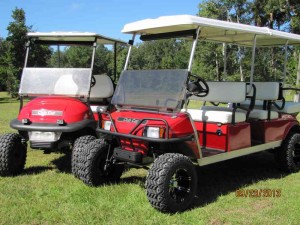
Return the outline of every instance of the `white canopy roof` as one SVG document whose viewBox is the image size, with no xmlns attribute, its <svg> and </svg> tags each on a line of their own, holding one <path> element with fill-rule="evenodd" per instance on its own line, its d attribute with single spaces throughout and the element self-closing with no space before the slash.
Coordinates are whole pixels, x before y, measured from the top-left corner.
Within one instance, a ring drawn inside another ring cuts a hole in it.
<svg viewBox="0 0 300 225">
<path fill-rule="evenodd" d="M 86 32 L 30 32 L 26 34 L 29 38 L 33 38 L 39 41 L 46 42 L 84 42 L 94 42 L 95 40 L 100 44 L 108 44 L 121 43 L 125 44 L 127 43 L 121 40 L 112 38 L 98 34 L 94 33 Z"/>
<path fill-rule="evenodd" d="M 126 24 L 122 31 L 123 33 L 144 35 L 159 34 L 171 32 L 175 32 L 196 29 L 200 27 L 201 31 L 199 39 L 215 42 L 229 43 L 247 46 L 252 46 L 253 44 L 254 36 L 257 35 L 257 39 L 256 46 L 274 46 L 285 45 L 287 40 L 289 45 L 300 45 L 300 35 L 292 34 L 290 33 L 273 30 L 266 27 L 258 27 L 250 25 L 241 24 L 230 22 L 188 15 L 176 15 L 174 16 L 164 16 L 153 19 L 146 19 Z"/>
</svg>

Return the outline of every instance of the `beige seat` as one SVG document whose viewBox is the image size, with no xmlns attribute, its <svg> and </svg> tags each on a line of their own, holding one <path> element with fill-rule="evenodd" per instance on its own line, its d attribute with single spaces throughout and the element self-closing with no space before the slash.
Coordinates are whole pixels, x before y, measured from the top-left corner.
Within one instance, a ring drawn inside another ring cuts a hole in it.
<svg viewBox="0 0 300 225">
<path fill-rule="evenodd" d="M 192 109 L 188 109 L 187 111 L 191 116 L 194 121 L 200 121 L 213 122 L 225 124 L 231 123 L 233 122 L 232 117 L 233 119 L 233 114 L 232 110 L 221 110 L 217 109 L 213 110 L 200 109 L 202 110 Z M 247 113 L 238 111 L 238 112 L 235 113 L 235 122 L 244 122 L 246 119 L 246 114 Z M 219 108 L 221 107 L 217 107 L 215 108 Z"/>
<path fill-rule="evenodd" d="M 272 110 L 277 110 L 279 112 L 288 114 L 292 114 L 299 113 L 300 111 L 300 102 L 285 102 L 284 108 L 281 110 L 276 109 L 273 105 Z"/>
<path fill-rule="evenodd" d="M 73 75 L 71 74 L 67 74 L 60 77 L 59 78 L 55 84 L 54 90 L 54 94 L 61 95 L 73 95 L 77 94 L 79 88 L 77 84 L 75 83 L 73 79 Z"/>
<path fill-rule="evenodd" d="M 253 82 L 256 88 L 256 94 L 255 109 L 250 112 L 249 117 L 249 118 L 254 119 L 262 120 L 271 119 L 277 119 L 279 116 L 278 112 L 271 110 L 274 108 L 271 108 L 270 114 L 270 118 L 268 118 L 268 109 L 264 110 L 263 107 L 263 101 L 275 101 L 279 98 L 280 83 L 276 82 Z M 261 108 L 257 106 L 260 104 Z M 250 91 L 253 92 L 253 90 Z M 249 94 L 252 95 L 252 93 Z"/>
<path fill-rule="evenodd" d="M 260 119 L 260 120 L 264 120 L 268 119 L 268 110 L 265 110 L 255 109 L 250 112 L 249 118 Z M 271 111 L 270 114 L 270 119 L 277 119 L 279 116 L 278 112 L 274 111 Z"/>
<path fill-rule="evenodd" d="M 239 103 L 245 101 L 246 95 L 246 83 L 242 82 L 207 82 L 209 87 L 209 94 L 205 97 L 194 97 L 196 96 L 191 97 L 191 100 L 197 100 L 213 102 L 224 102 Z M 194 121 L 202 121 L 219 123 L 226 124 L 234 122 L 242 122 L 246 121 L 246 112 L 241 110 L 237 110 L 234 114 L 233 108 L 220 107 L 216 106 L 204 106 L 199 109 L 188 109 L 187 111 L 191 116 Z"/>
<path fill-rule="evenodd" d="M 104 74 L 100 74 L 102 75 L 94 75 L 96 82 L 96 83 L 91 89 L 90 96 L 90 100 L 93 105 L 90 106 L 93 113 L 97 113 L 97 109 L 99 106 L 105 111 L 106 111 L 108 107 L 107 102 L 106 100 L 112 97 L 112 96 L 114 92 L 114 87 L 111 79 L 108 75 Z"/>
<path fill-rule="evenodd" d="M 104 74 L 100 74 L 102 75 L 94 75 L 96 82 L 96 84 L 91 88 L 90 97 L 90 101 L 93 102 L 102 102 L 103 100 L 103 99 L 112 97 L 114 90 L 113 84 L 111 79 L 108 75 Z"/>
</svg>

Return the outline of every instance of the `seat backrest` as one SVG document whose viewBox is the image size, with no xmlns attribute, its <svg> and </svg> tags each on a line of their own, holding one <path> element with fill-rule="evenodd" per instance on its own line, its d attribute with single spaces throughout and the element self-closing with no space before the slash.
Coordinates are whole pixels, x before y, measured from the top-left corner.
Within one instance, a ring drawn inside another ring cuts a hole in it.
<svg viewBox="0 0 300 225">
<path fill-rule="evenodd" d="M 100 74 L 102 75 L 94 75 L 96 82 L 96 84 L 91 88 L 90 97 L 90 101 L 93 102 L 103 101 L 103 99 L 112 97 L 112 96 L 114 92 L 114 88 L 113 83 L 111 79 L 108 75 L 104 74 Z"/>
<path fill-rule="evenodd" d="M 279 98 L 280 84 L 279 82 L 253 82 L 256 88 L 256 100 L 264 100 L 271 101 L 276 100 Z M 251 94 L 252 96 L 253 88 L 249 94 L 250 96 Z"/>
<path fill-rule="evenodd" d="M 194 100 L 196 100 L 214 102 L 222 102 L 226 103 L 230 102 L 235 103 L 239 103 L 245 101 L 246 97 L 246 83 L 242 82 L 207 82 L 209 88 L 209 92 L 207 96 L 203 97 L 197 97 L 193 96 L 189 99 Z"/>
<path fill-rule="evenodd" d="M 54 94 L 65 95 L 72 95 L 76 94 L 79 88 L 77 84 L 74 82 L 72 74 L 67 74 L 60 77 L 59 78 L 55 84 L 54 89 Z"/>
</svg>

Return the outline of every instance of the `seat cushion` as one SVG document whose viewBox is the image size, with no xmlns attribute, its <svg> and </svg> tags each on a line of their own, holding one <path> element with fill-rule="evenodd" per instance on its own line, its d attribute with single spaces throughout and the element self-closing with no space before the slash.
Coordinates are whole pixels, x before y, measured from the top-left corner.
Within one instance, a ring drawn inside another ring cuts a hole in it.
<svg viewBox="0 0 300 225">
<path fill-rule="evenodd" d="M 263 110 L 255 109 L 250 112 L 249 118 L 256 119 L 264 120 L 268 119 L 268 112 L 267 110 Z M 277 119 L 279 116 L 278 112 L 274 111 L 271 111 L 270 118 L 271 119 Z"/>
<path fill-rule="evenodd" d="M 203 109 L 203 110 L 192 109 L 188 109 L 187 111 L 191 116 L 194 121 L 200 121 L 213 122 L 225 124 L 233 122 L 232 121 L 232 115 L 233 115 L 232 111 L 227 111 L 211 110 L 207 110 Z M 239 111 L 235 113 L 235 122 L 244 122 L 246 119 L 246 113 L 244 112 Z"/>
<path fill-rule="evenodd" d="M 292 114 L 299 113 L 300 111 L 300 102 L 285 102 L 285 105 L 283 109 L 282 110 L 278 110 L 273 104 L 272 107 L 272 111 L 276 111 L 282 113 Z M 263 101 L 257 100 L 255 102 L 255 109 L 262 109 L 263 107 Z M 249 107 L 250 101 L 249 102 L 248 100 L 242 103 L 240 104 L 245 107 Z M 283 103 L 279 102 L 277 103 L 280 105 Z"/>
<path fill-rule="evenodd" d="M 285 102 L 285 105 L 283 109 L 282 110 L 278 110 L 278 112 L 284 113 L 291 114 L 299 113 L 300 111 L 300 102 Z M 273 110 L 277 109 L 273 106 L 272 109 Z M 280 106 L 280 103 L 279 104 Z"/>
</svg>

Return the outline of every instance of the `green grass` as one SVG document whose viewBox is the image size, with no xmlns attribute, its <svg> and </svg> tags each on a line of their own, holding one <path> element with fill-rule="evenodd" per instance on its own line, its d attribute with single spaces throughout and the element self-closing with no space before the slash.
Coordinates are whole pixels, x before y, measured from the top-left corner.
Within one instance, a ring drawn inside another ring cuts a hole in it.
<svg viewBox="0 0 300 225">
<path fill-rule="evenodd" d="M 299 224 L 300 218 L 300 173 L 290 174 L 285 174 L 276 169 L 272 153 L 262 153 L 248 156 L 204 167 L 198 169 L 198 189 L 197 196 L 191 209 L 185 212 L 173 215 L 160 213 L 151 207 L 146 198 L 144 186 L 145 177 L 147 171 L 143 169 L 131 169 L 122 176 L 120 184 L 108 185 L 96 188 L 88 187 L 78 180 L 74 178 L 70 172 L 70 155 L 56 153 L 48 155 L 42 152 L 29 149 L 25 171 L 21 175 L 13 177 L 0 177 L 0 224 L 139 224 L 222 224 Z M 8 99 L 5 93 L 0 93 L 0 134 L 12 131 L 9 127 L 9 121 L 17 116 L 19 105 L 17 101 Z M 277 198 L 266 197 L 252 198 L 235 197 L 235 191 L 242 188 L 247 189 L 280 189 L 282 196 Z"/>
</svg>

